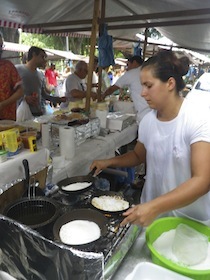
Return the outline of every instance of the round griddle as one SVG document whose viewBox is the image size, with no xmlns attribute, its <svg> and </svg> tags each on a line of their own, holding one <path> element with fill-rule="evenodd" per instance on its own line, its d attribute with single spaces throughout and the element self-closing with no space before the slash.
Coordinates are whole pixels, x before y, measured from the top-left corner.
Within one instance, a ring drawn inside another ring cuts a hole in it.
<svg viewBox="0 0 210 280">
<path fill-rule="evenodd" d="M 75 194 L 82 193 L 88 190 L 93 187 L 95 180 L 96 179 L 92 176 L 90 175 L 86 175 L 84 176 L 78 176 L 67 178 L 57 183 L 58 186 L 61 191 L 65 193 L 70 195 L 71 194 Z M 74 183 L 78 183 L 80 182 L 86 182 L 91 183 L 91 185 L 87 187 L 80 190 L 66 190 L 62 188 L 64 187 Z"/>
<path fill-rule="evenodd" d="M 76 220 L 84 220 L 94 222 L 98 225 L 101 231 L 101 237 L 97 240 L 90 243 L 98 242 L 101 238 L 107 234 L 108 227 L 107 226 L 108 222 L 106 217 L 101 213 L 95 210 L 91 209 L 87 209 L 83 208 L 85 209 L 78 209 L 67 212 L 58 218 L 54 224 L 53 229 L 53 233 L 55 240 L 62 243 L 59 233 L 62 226 L 67 223 Z M 89 242 L 88 244 L 74 245 L 70 245 L 73 247 L 77 247 L 81 248 L 86 246 L 90 244 Z"/>
<path fill-rule="evenodd" d="M 100 191 L 96 193 L 95 192 L 91 199 L 91 204 L 93 208 L 98 210 L 103 213 L 107 214 L 116 215 L 114 214 L 118 215 L 121 214 L 127 210 L 131 207 L 133 203 L 133 199 L 132 198 L 127 196 L 120 192 L 108 191 Z M 127 209 L 116 211 L 103 210 L 94 206 L 92 203 L 92 199 L 95 197 L 99 197 L 102 196 L 108 196 L 115 197 L 115 196 L 119 197 L 123 200 L 127 201 L 129 203 L 129 207 Z"/>
</svg>

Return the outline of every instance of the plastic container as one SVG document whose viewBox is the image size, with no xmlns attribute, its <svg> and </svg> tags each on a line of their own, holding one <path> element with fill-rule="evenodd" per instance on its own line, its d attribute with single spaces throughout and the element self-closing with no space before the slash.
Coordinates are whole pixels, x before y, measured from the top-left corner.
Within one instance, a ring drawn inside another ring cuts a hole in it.
<svg viewBox="0 0 210 280">
<path fill-rule="evenodd" d="M 3 150 L 0 150 L 0 163 L 5 162 L 7 159 L 7 151 Z"/>
<path fill-rule="evenodd" d="M 200 280 L 210 280 L 210 269 L 206 270 L 197 270 L 184 267 L 178 264 L 167 259 L 161 255 L 155 250 L 153 246 L 153 242 L 163 233 L 168 231 L 172 229 L 176 229 L 179 224 L 185 224 L 193 228 L 208 237 L 208 241 L 210 241 L 210 228 L 202 224 L 192 220 L 184 218 L 174 217 L 168 217 L 164 218 L 161 218 L 153 222 L 146 230 L 146 239 L 147 245 L 151 253 L 151 256 L 154 263 L 162 266 L 176 272 L 189 277 L 193 279 Z M 210 263 L 209 266 L 210 268 Z"/>
<path fill-rule="evenodd" d="M 30 149 L 29 142 L 29 137 L 34 136 L 32 137 L 36 137 L 37 135 L 37 131 L 30 131 L 22 133 L 21 132 L 20 137 L 21 138 L 24 148 L 26 149 Z"/>
<path fill-rule="evenodd" d="M 132 273 L 128 275 L 125 279 L 126 280 L 157 280 L 161 279 L 168 280 L 182 280 L 193 279 L 169 270 L 160 266 L 147 262 L 143 262 L 136 265 L 136 266 L 132 272 Z"/>
<path fill-rule="evenodd" d="M 37 147 L 36 138 L 35 136 L 30 136 L 28 139 L 29 144 L 29 148 L 31 152 L 36 152 L 37 151 Z"/>
<path fill-rule="evenodd" d="M 20 137 L 20 133 L 18 128 L 14 128 L 4 131 L 1 132 L 2 139 L 2 143 L 4 148 L 8 153 L 8 157 L 14 156 L 20 152 L 22 146 L 22 142 Z"/>
</svg>

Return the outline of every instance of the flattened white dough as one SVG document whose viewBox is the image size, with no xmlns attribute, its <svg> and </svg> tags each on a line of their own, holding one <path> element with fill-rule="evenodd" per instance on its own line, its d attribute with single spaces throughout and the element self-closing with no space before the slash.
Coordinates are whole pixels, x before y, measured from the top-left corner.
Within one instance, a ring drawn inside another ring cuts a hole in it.
<svg viewBox="0 0 210 280">
<path fill-rule="evenodd" d="M 78 183 L 73 183 L 66 186 L 62 186 L 62 189 L 66 191 L 75 191 L 84 189 L 88 187 L 93 183 L 89 182 L 76 182 Z"/>
<path fill-rule="evenodd" d="M 101 232 L 100 228 L 95 222 L 84 220 L 74 220 L 63 225 L 60 229 L 59 235 L 62 242 L 68 245 L 80 245 L 89 243 L 94 241 L 100 238 L 101 234 Z"/>
</svg>

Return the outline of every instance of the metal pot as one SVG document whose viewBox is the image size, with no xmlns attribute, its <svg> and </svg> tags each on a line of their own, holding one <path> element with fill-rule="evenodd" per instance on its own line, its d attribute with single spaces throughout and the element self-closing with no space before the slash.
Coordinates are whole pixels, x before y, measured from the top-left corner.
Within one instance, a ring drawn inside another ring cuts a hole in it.
<svg viewBox="0 0 210 280">
<path fill-rule="evenodd" d="M 78 176 L 67 178 L 57 183 L 58 186 L 61 191 L 67 194 L 77 194 L 82 193 L 88 190 L 93 187 L 95 181 L 95 177 L 94 177 L 90 174 L 83 176 Z M 79 182 L 87 182 L 91 183 L 91 185 L 81 190 L 74 190 L 76 191 L 66 190 L 62 188 L 64 187 L 74 183 L 78 183 Z"/>
<path fill-rule="evenodd" d="M 25 225 L 29 226 L 34 229 L 38 229 L 47 225 L 53 222 L 58 217 L 59 213 L 58 205 L 52 200 L 48 198 L 41 197 L 37 197 L 35 198 L 30 198 L 32 199 L 24 198 L 20 199 L 14 202 L 6 207 L 3 212 L 4 215 Z"/>
<path fill-rule="evenodd" d="M 93 242 L 87 244 L 77 245 L 73 245 L 73 247 L 83 248 L 87 246 L 90 246 L 92 243 L 99 242 L 100 239 L 107 234 L 108 228 L 108 221 L 106 217 L 104 215 L 97 211 L 92 209 L 87 209 L 83 208 L 85 209 L 78 209 L 67 212 L 58 218 L 54 224 L 53 229 L 53 233 L 55 240 L 55 241 L 62 242 L 60 239 L 60 234 L 59 236 L 60 229 L 63 225 L 71 221 L 78 220 L 85 220 L 89 221 L 94 222 L 98 225 L 101 231 L 101 237 L 97 240 Z"/>
</svg>

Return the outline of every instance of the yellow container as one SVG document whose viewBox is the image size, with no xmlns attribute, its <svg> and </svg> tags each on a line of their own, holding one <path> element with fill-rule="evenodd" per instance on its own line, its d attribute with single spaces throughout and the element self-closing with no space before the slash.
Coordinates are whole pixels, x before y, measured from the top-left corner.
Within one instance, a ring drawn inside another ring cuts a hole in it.
<svg viewBox="0 0 210 280">
<path fill-rule="evenodd" d="M 37 151 L 37 147 L 36 138 L 35 136 L 29 136 L 28 139 L 29 147 L 31 152 L 36 152 Z"/>
<path fill-rule="evenodd" d="M 7 152 L 8 152 L 8 157 L 13 156 L 19 153 L 19 152 L 22 147 L 22 141 L 21 141 L 19 129 L 15 128 L 14 128 L 1 132 L 2 140 L 2 145 Z"/>
</svg>

